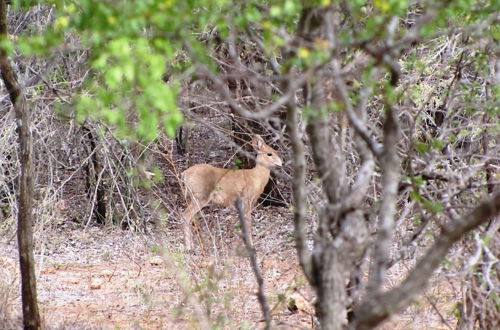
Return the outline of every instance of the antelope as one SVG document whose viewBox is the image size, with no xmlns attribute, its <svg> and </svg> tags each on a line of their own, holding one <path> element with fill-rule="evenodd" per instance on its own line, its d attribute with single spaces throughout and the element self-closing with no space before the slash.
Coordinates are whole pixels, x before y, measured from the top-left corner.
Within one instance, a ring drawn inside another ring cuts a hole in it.
<svg viewBox="0 0 500 330">
<path fill-rule="evenodd" d="M 252 139 L 252 147 L 257 152 L 256 163 L 255 167 L 251 169 L 228 169 L 220 168 L 207 164 L 197 164 L 190 167 L 181 174 L 181 178 L 184 186 L 184 196 L 188 204 L 187 208 L 182 212 L 184 239 L 186 250 L 193 250 L 193 244 L 191 226 L 194 216 L 203 208 L 209 204 L 214 204 L 226 207 L 232 205 L 234 206 L 239 197 L 242 202 L 242 207 L 243 213 L 248 222 L 250 242 L 251 240 L 251 213 L 259 196 L 261 195 L 270 177 L 270 169 L 276 166 L 282 166 L 282 161 L 275 150 L 264 142 L 263 138 L 259 135 L 255 135 Z"/>
</svg>

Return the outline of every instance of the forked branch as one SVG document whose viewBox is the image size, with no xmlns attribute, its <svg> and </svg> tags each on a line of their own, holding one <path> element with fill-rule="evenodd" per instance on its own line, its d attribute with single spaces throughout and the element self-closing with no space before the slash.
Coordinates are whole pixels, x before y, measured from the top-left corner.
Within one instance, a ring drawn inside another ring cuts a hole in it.
<svg viewBox="0 0 500 330">
<path fill-rule="evenodd" d="M 487 222 L 500 214 L 500 190 L 489 199 L 482 202 L 468 214 L 448 224 L 444 229 L 433 245 L 420 260 L 402 283 L 401 285 L 387 292 L 375 295 L 362 302 L 356 312 L 357 321 L 351 328 L 360 330 L 365 329 L 371 329 L 386 319 L 392 314 L 405 308 L 418 293 L 425 288 L 432 274 L 442 261 L 448 252 L 452 245 L 462 238 L 464 234 Z"/>
</svg>

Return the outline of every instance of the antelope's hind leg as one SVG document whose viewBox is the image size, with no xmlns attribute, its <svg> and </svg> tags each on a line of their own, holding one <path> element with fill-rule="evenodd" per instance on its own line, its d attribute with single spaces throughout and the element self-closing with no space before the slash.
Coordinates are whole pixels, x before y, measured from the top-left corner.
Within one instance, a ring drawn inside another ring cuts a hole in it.
<svg viewBox="0 0 500 330">
<path fill-rule="evenodd" d="M 253 246 L 252 231 L 252 216 L 253 202 L 249 201 L 250 202 L 243 203 L 243 209 L 244 219 L 246 223 L 247 231 L 247 233 L 249 240 L 250 245 Z"/>
<path fill-rule="evenodd" d="M 207 205 L 208 201 L 206 200 L 202 201 L 192 200 L 182 214 L 183 225 L 184 241 L 186 250 L 191 251 L 194 249 L 193 242 L 193 235 L 191 225 L 192 227 L 192 222 L 195 216 L 203 207 Z"/>
</svg>

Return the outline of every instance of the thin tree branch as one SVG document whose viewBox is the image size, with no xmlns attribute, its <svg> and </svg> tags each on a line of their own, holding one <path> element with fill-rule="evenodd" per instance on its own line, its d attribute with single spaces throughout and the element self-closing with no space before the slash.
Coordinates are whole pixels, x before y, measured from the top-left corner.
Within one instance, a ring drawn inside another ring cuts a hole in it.
<svg viewBox="0 0 500 330">
<path fill-rule="evenodd" d="M 386 115 L 384 127 L 384 150 L 381 159 L 381 168 L 383 173 L 382 180 L 382 185 L 383 199 L 380 206 L 379 223 L 377 229 L 377 236 L 376 243 L 373 254 L 374 262 L 368 285 L 368 294 L 375 294 L 381 290 L 389 263 L 390 248 L 392 243 L 392 236 L 394 228 L 394 215 L 396 210 L 396 206 L 399 178 L 399 159 L 396 148 L 398 141 L 398 128 L 395 111 L 392 106 L 387 105 Z"/>
<path fill-rule="evenodd" d="M 356 179 L 350 190 L 347 194 L 347 196 L 343 198 L 342 203 L 342 207 L 341 212 L 352 209 L 358 207 L 362 203 L 366 196 L 367 191 L 370 185 L 370 181 L 372 177 L 375 165 L 373 157 L 370 153 L 362 153 L 363 161 L 361 167 L 358 172 Z"/>
<path fill-rule="evenodd" d="M 443 228 L 442 232 L 433 245 L 420 260 L 401 284 L 401 285 L 387 292 L 377 294 L 371 297 L 367 297 L 355 312 L 357 319 L 356 323 L 351 327 L 358 330 L 371 329 L 386 319 L 392 314 L 405 308 L 420 291 L 424 289 L 433 273 L 440 264 L 454 243 L 461 239 L 463 235 L 481 225 L 486 223 L 500 214 L 500 190 L 490 198 L 482 202 L 468 214 L 454 221 L 449 223 Z"/>
<path fill-rule="evenodd" d="M 209 70 L 204 67 L 201 67 L 199 76 L 206 78 L 213 82 L 219 93 L 228 104 L 231 109 L 242 116 L 251 119 L 256 119 L 256 120 L 268 118 L 287 104 L 290 100 L 294 100 L 296 91 L 315 73 L 318 67 L 310 69 L 304 73 L 297 77 L 286 77 L 286 79 L 290 81 L 290 87 L 286 93 L 281 96 L 274 102 L 258 112 L 254 112 L 247 110 L 235 101 L 233 96 L 230 92 L 226 82 L 222 80 L 219 76 L 212 74 Z"/>
<path fill-rule="evenodd" d="M 40 314 L 38 308 L 35 269 L 35 264 L 33 252 L 33 158 L 32 139 L 30 129 L 30 116 L 25 96 L 5 50 L 0 49 L 0 69 L 1 75 L 10 97 L 14 110 L 16 121 L 19 145 L 21 173 L 19 179 L 19 197 L 18 226 L 17 230 L 19 257 L 21 277 L 21 291 L 24 329 L 41 329 L 41 323 Z M 8 38 L 7 20 L 7 2 L 4 0 L 0 0 L 0 41 Z"/>
<path fill-rule="evenodd" d="M 244 215 L 242 207 L 242 202 L 240 198 L 237 198 L 236 203 L 236 207 L 242 232 L 243 239 L 244 243 L 249 255 L 248 256 L 250 260 L 253 271 L 257 281 L 258 286 L 258 290 L 257 297 L 262 310 L 265 322 L 265 329 L 268 330 L 271 328 L 272 321 L 272 317 L 268 303 L 265 295 L 264 288 L 264 281 L 258 264 L 256 255 L 256 251 L 254 247 L 250 241 L 250 236 L 247 220 Z"/>
<path fill-rule="evenodd" d="M 298 128 L 298 113 L 297 108 L 294 102 L 289 102 L 287 108 L 287 127 L 291 145 L 292 146 L 293 186 L 294 214 L 294 226 L 295 242 L 299 260 L 301 266 L 307 279 L 312 283 L 313 280 L 312 271 L 311 251 L 307 248 L 306 225 L 306 215 L 305 217 L 306 203 L 305 171 L 306 165 L 304 147 Z"/>
<path fill-rule="evenodd" d="M 333 75 L 340 100 L 343 102 L 344 108 L 346 114 L 350 124 L 354 129 L 359 136 L 363 139 L 369 148 L 371 152 L 377 156 L 380 156 L 382 152 L 382 149 L 380 145 L 372 136 L 364 124 L 362 119 L 357 115 L 352 105 L 352 103 L 348 95 L 347 87 L 342 77 L 339 73 L 340 69 L 340 65 L 337 60 L 333 60 L 331 66 L 333 70 Z"/>
</svg>

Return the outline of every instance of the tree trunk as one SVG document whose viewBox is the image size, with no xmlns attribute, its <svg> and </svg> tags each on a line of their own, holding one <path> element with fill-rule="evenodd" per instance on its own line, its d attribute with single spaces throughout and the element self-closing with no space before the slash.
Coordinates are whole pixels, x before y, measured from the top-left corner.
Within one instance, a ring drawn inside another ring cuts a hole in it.
<svg viewBox="0 0 500 330">
<path fill-rule="evenodd" d="M 318 297 L 316 307 L 316 312 L 319 323 L 322 330 L 339 330 L 344 329 L 347 324 L 346 298 L 347 298 L 345 283 L 345 279 L 343 275 L 345 273 L 344 266 L 340 260 L 338 255 L 332 246 L 329 250 L 321 252 L 321 262 L 315 262 L 321 265 L 322 270 L 318 272 L 317 276 L 319 277 L 315 287 Z"/>
<path fill-rule="evenodd" d="M 32 143 L 30 132 L 30 119 L 25 98 L 14 71 L 8 60 L 7 53 L 0 49 L 0 67 L 2 78 L 6 86 L 12 103 L 14 108 L 20 147 L 20 160 L 21 172 L 19 182 L 19 193 L 18 202 L 19 206 L 18 219 L 18 244 L 22 285 L 22 296 L 24 329 L 41 329 L 40 318 L 37 302 L 37 297 L 35 271 L 35 265 L 33 253 L 32 211 L 33 195 Z M 7 4 L 5 0 L 0 0 L 0 38 L 7 38 Z"/>
<path fill-rule="evenodd" d="M 93 209 L 93 214 L 97 224 L 104 225 L 107 217 L 106 198 L 106 190 L 105 185 L 102 179 L 102 173 L 103 169 L 101 161 L 98 156 L 97 145 L 98 142 L 91 130 L 92 129 L 84 125 L 83 129 L 86 133 L 90 147 L 91 159 L 93 168 L 93 172 L 89 163 L 86 166 L 86 171 L 87 177 L 86 179 L 87 193 L 93 204 L 95 202 Z"/>
</svg>

